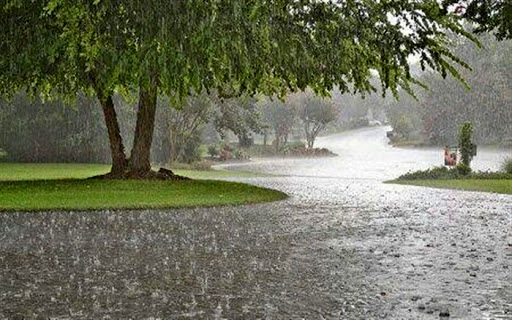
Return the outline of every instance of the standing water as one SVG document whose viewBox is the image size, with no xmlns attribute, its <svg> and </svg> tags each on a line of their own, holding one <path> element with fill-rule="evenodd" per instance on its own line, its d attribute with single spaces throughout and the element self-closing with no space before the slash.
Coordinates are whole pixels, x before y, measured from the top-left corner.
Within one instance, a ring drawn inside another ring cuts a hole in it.
<svg viewBox="0 0 512 320">
<path fill-rule="evenodd" d="M 371 127 L 318 138 L 315 147 L 326 148 L 336 153 L 338 157 L 307 159 L 263 159 L 257 160 L 250 164 L 240 164 L 232 168 L 279 174 L 295 176 L 303 176 L 358 179 L 391 180 L 409 171 L 421 170 L 444 164 L 443 148 L 439 147 L 405 148 L 399 148 L 389 145 L 385 132 L 392 129 L 389 127 Z M 501 148 L 484 146 L 478 148 L 478 152 L 472 163 L 473 170 L 499 170 L 505 158 L 512 156 L 512 150 Z"/>
<path fill-rule="evenodd" d="M 384 127 L 353 131 L 319 139 L 318 144 L 336 152 L 339 157 L 312 159 L 272 159 L 237 165 L 237 169 L 287 174 L 283 176 L 239 179 L 246 182 L 282 190 L 290 195 L 289 200 L 265 204 L 232 207 L 165 210 L 75 212 L 0 212 L 0 319 L 103 319 L 436 319 L 449 317 L 455 319 L 510 319 L 512 314 L 512 197 L 508 195 L 433 189 L 381 183 L 408 171 L 440 165 L 443 151 L 436 148 L 414 149 L 392 148 L 386 144 Z M 480 148 L 474 166 L 479 169 L 496 169 L 507 151 Z"/>
</svg>

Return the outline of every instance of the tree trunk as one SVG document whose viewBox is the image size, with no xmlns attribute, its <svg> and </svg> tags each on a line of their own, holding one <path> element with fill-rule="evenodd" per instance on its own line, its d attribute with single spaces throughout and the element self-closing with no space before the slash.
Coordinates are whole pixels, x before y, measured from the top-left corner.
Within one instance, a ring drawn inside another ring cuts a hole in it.
<svg viewBox="0 0 512 320">
<path fill-rule="evenodd" d="M 114 106 L 112 95 L 100 96 L 99 94 L 99 100 L 103 110 L 105 121 L 108 132 L 111 156 L 112 158 L 112 164 L 111 173 L 115 175 L 121 175 L 125 170 L 127 162 L 126 157 L 124 151 L 124 147 L 117 118 L 116 112 Z"/>
<path fill-rule="evenodd" d="M 130 171 L 135 174 L 143 177 L 145 173 L 149 173 L 151 169 L 150 158 L 151 145 L 153 136 L 155 116 L 157 97 L 157 75 L 151 75 L 148 84 L 140 86 L 138 111 L 133 146 L 130 161 Z"/>
</svg>

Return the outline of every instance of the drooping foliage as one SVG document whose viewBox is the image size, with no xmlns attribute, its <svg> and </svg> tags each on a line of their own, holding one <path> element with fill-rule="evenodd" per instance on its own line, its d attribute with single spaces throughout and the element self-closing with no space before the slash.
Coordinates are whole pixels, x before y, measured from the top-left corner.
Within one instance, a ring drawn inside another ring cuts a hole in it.
<svg viewBox="0 0 512 320">
<path fill-rule="evenodd" d="M 463 12 L 463 16 L 471 21 L 475 22 L 477 24 L 476 33 L 494 31 L 498 40 L 508 39 L 512 39 L 512 2 L 508 0 L 471 0 L 467 1 L 457 1 L 456 10 Z"/>
<path fill-rule="evenodd" d="M 115 170 L 123 173 L 128 164 L 128 170 L 140 172 L 150 171 L 150 150 L 154 126 L 157 98 L 160 92 L 170 96 L 174 102 L 182 101 L 190 92 L 216 89 L 223 95 L 253 94 L 257 92 L 273 95 L 310 87 L 317 93 L 326 93 L 337 85 L 341 91 L 371 91 L 375 89 L 370 80 L 373 69 L 378 73 L 383 89 L 396 93 L 399 86 L 408 90 L 413 80 L 409 71 L 409 55 L 417 55 L 422 66 L 431 68 L 444 76 L 449 73 L 459 78 L 454 65 L 466 66 L 464 62 L 450 52 L 447 32 L 470 36 L 460 25 L 459 17 L 436 0 L 412 1 L 364 1 L 342 0 L 325 2 L 314 0 L 207 0 L 203 1 L 133 0 L 48 0 L 34 1 L 8 0 L 0 9 L 0 87 L 5 97 L 23 88 L 33 93 L 74 96 L 79 89 L 95 94 L 103 107 Z M 113 92 L 138 92 L 139 100 L 133 147 L 129 161 L 126 157 L 112 100 Z"/>
</svg>

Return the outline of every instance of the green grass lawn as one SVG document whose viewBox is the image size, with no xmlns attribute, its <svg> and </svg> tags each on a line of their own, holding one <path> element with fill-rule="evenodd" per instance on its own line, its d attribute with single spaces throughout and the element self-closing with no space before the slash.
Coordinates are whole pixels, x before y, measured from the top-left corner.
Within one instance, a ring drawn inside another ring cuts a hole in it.
<svg viewBox="0 0 512 320">
<path fill-rule="evenodd" d="M 475 191 L 491 192 L 505 194 L 512 194 L 512 180 L 508 179 L 448 179 L 444 180 L 438 179 L 431 180 L 394 180 L 389 182 L 404 185 L 412 185 L 428 187 L 448 189 Z"/>
<path fill-rule="evenodd" d="M 236 176 L 255 176 L 255 174 L 235 172 L 176 170 L 176 173 L 200 180 L 181 181 L 177 182 L 132 180 L 119 181 L 107 180 L 84 180 L 84 178 L 108 172 L 109 167 L 105 165 L 87 164 L 20 164 L 0 163 L 0 210 L 12 210 L 29 211 L 61 209 L 70 210 L 105 209 L 171 208 L 182 207 L 211 206 L 244 204 L 273 201 L 286 198 L 286 194 L 277 191 L 240 183 L 201 179 L 215 179 Z"/>
<path fill-rule="evenodd" d="M 81 179 L 93 176 L 107 173 L 110 169 L 110 165 L 98 164 L 94 164 L 60 163 L 56 164 L 46 163 L 42 164 L 20 163 L 0 163 L 0 181 L 38 180 L 65 179 Z M 194 170 L 172 169 L 177 174 L 189 177 L 193 179 L 219 179 L 233 177 L 252 177 L 265 176 L 267 175 L 248 172 L 238 171 L 228 171 L 212 170 L 200 171 Z"/>
</svg>

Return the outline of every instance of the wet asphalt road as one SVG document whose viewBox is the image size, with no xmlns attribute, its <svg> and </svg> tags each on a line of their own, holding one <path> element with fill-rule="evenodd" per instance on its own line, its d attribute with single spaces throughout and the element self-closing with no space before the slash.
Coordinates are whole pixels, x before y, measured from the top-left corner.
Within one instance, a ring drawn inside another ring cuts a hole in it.
<svg viewBox="0 0 512 320">
<path fill-rule="evenodd" d="M 23 213 L 0 213 L 0 319 L 126 319 L 385 319 L 440 319 L 502 319 L 512 319 L 512 196 L 473 192 L 451 191 L 385 184 L 381 182 L 414 168 L 428 167 L 438 163 L 439 150 L 430 149 L 416 150 L 393 149 L 385 144 L 383 128 L 372 128 L 320 139 L 319 145 L 328 146 L 341 156 L 335 158 L 267 160 L 238 165 L 233 168 L 284 174 L 288 176 L 243 179 L 248 182 L 283 190 L 292 196 L 286 201 L 250 206 L 184 210 L 75 213 L 71 212 Z M 506 152 L 502 150 L 481 150 L 475 162 L 477 169 L 496 168 Z"/>
</svg>

